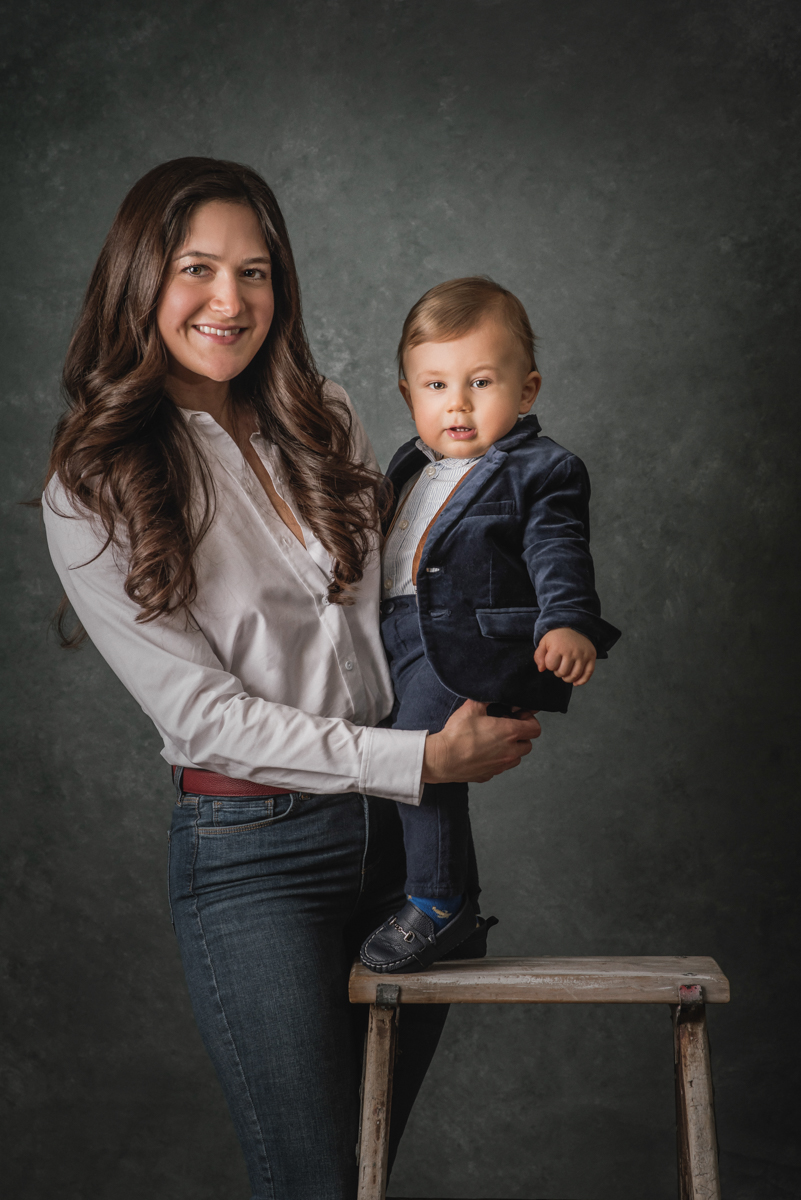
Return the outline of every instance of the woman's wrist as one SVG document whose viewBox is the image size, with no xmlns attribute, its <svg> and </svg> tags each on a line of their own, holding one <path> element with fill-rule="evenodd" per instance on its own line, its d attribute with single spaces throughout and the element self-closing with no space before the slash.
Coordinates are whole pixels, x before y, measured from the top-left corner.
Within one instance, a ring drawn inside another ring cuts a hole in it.
<svg viewBox="0 0 801 1200">
<path fill-rule="evenodd" d="M 421 782 L 425 784 L 442 782 L 444 777 L 442 773 L 444 744 L 441 733 L 427 735 L 425 742 Z"/>
</svg>

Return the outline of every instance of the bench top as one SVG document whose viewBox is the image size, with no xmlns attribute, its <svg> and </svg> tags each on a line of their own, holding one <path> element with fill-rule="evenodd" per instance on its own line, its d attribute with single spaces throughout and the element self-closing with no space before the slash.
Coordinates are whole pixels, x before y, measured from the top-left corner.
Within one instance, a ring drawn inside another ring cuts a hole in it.
<svg viewBox="0 0 801 1200">
<path fill-rule="evenodd" d="M 674 957 L 518 958 L 491 958 L 437 963 L 424 972 L 412 974 L 375 974 L 357 961 L 350 972 L 349 995 L 351 1003 L 375 1003 L 377 984 L 394 984 L 400 987 L 399 1003 L 678 1003 L 680 985 L 701 985 L 705 1003 L 726 1003 L 730 1000 L 729 982 L 712 957 Z"/>
</svg>

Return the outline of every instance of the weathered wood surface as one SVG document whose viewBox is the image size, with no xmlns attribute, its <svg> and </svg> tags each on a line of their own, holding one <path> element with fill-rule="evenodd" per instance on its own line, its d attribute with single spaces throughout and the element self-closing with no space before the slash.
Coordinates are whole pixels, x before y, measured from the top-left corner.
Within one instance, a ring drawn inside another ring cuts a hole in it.
<svg viewBox="0 0 801 1200">
<path fill-rule="evenodd" d="M 700 984 L 707 1003 L 727 1003 L 730 997 L 728 981 L 714 960 L 707 957 L 613 957 L 609 958 L 492 958 L 435 964 L 423 973 L 391 976 L 400 987 L 400 1003 L 678 1003 L 680 985 Z M 354 1003 L 375 1003 L 376 985 L 386 980 L 385 976 L 374 974 L 357 961 L 351 971 L 349 989 L 350 1000 Z"/>
<path fill-rule="evenodd" d="M 674 1041 L 676 1084 L 677 1138 L 680 1200 L 721 1200 L 712 1079 L 704 1003 L 678 1005 L 674 1010 Z"/>
<path fill-rule="evenodd" d="M 385 1200 L 394 1062 L 397 1024 L 399 1008 L 381 1007 L 374 1004 L 370 1008 L 369 1025 L 366 1045 L 359 1155 L 359 1174 L 357 1200 Z"/>
</svg>

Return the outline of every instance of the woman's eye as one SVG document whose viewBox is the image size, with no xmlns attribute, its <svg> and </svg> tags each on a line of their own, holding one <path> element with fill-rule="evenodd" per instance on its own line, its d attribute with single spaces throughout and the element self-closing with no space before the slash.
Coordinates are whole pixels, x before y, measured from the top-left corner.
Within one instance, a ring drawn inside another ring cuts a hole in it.
<svg viewBox="0 0 801 1200">
<path fill-rule="evenodd" d="M 248 268 L 243 271 L 244 276 L 249 279 L 267 279 L 267 273 L 263 269 L 255 268 Z"/>
<path fill-rule="evenodd" d="M 183 270 L 186 273 L 192 277 L 200 277 L 207 268 L 202 264 L 191 264 Z"/>
</svg>

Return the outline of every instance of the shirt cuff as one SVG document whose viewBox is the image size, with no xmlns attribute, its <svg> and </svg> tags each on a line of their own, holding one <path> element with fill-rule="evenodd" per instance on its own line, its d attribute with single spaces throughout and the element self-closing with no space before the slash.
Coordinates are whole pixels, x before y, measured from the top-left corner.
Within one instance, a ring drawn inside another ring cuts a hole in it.
<svg viewBox="0 0 801 1200">
<path fill-rule="evenodd" d="M 359 789 L 363 794 L 374 795 L 417 806 L 422 798 L 423 786 L 421 779 L 427 730 L 396 730 L 380 728 L 369 728 L 363 755 Z"/>
</svg>

